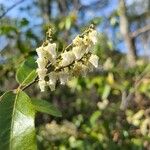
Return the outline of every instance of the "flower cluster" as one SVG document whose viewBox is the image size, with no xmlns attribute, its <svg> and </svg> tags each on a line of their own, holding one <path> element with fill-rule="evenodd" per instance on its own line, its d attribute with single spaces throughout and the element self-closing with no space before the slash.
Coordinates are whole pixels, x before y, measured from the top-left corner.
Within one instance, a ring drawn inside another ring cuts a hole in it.
<svg viewBox="0 0 150 150">
<path fill-rule="evenodd" d="M 86 75 L 87 72 L 91 71 L 94 67 L 97 68 L 98 66 L 98 61 L 99 59 L 97 55 L 92 54 L 92 51 L 93 47 L 97 42 L 97 32 L 93 27 L 89 27 L 88 29 L 84 31 L 82 35 L 77 36 L 70 45 L 66 47 L 66 48 L 61 54 L 57 55 L 56 48 L 56 43 L 52 43 L 50 39 L 47 43 L 47 41 L 40 47 L 36 49 L 36 51 L 38 55 L 37 61 L 38 67 L 37 71 L 39 79 L 39 83 L 38 83 L 41 90 L 42 91 L 44 91 L 46 86 L 50 87 L 51 91 L 55 90 L 55 87 L 57 83 L 59 83 L 63 85 L 69 80 L 73 77 L 81 75 Z"/>
</svg>

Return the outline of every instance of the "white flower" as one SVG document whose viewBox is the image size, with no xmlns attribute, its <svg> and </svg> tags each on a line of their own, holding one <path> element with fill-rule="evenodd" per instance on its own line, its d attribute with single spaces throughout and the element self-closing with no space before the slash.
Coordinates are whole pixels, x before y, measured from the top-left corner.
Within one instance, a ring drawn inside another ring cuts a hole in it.
<svg viewBox="0 0 150 150">
<path fill-rule="evenodd" d="M 85 65 L 82 65 L 82 69 L 81 76 L 82 74 L 84 78 L 87 74 L 89 68 Z"/>
<path fill-rule="evenodd" d="M 54 84 L 47 82 L 49 83 L 47 83 L 51 91 L 54 91 L 56 87 L 56 83 L 52 83 Z"/>
<path fill-rule="evenodd" d="M 37 47 L 36 51 L 38 55 L 39 58 L 44 58 L 47 54 L 47 52 L 45 52 L 42 46 L 38 48 Z"/>
<path fill-rule="evenodd" d="M 43 48 L 43 49 L 49 53 L 53 59 L 55 59 L 57 55 L 56 54 L 56 43 L 48 43 L 48 45 Z"/>
<path fill-rule="evenodd" d="M 36 62 L 37 62 L 39 68 L 41 69 L 45 68 L 46 64 L 47 64 L 47 60 L 44 58 L 38 58 Z"/>
<path fill-rule="evenodd" d="M 37 72 L 40 80 L 44 80 L 45 76 L 46 76 L 47 70 L 46 68 L 42 69 L 39 69 L 38 67 Z"/>
<path fill-rule="evenodd" d="M 87 72 L 88 68 L 84 65 L 82 63 L 76 62 L 73 69 L 73 75 L 77 76 L 81 75 L 85 76 Z"/>
<path fill-rule="evenodd" d="M 74 76 L 78 76 L 80 75 L 85 76 L 87 72 L 91 71 L 94 67 L 98 67 L 98 61 L 99 59 L 97 55 L 93 55 L 92 52 L 93 46 L 94 48 L 96 41 L 97 43 L 97 34 L 96 30 L 94 30 L 90 28 L 90 29 L 85 32 L 80 36 L 80 35 L 76 37 L 73 41 L 72 48 L 68 52 L 66 47 L 66 51 L 61 53 L 61 57 L 57 57 L 56 47 L 56 43 L 47 43 L 47 41 L 44 42 L 42 46 L 36 49 L 36 50 L 38 57 L 36 63 L 37 61 L 38 67 L 37 72 L 39 80 L 39 86 L 42 92 L 43 91 L 44 91 L 46 86 L 50 87 L 51 91 L 54 91 L 58 80 L 59 82 L 60 80 L 60 84 L 64 85 L 70 79 Z M 51 65 L 49 70 L 48 71 L 49 65 Z M 51 34 L 51 30 L 50 33 L 48 34 Z"/>
<path fill-rule="evenodd" d="M 94 71 L 95 67 L 89 62 L 88 64 L 87 62 L 88 71 L 90 72 Z"/>
<path fill-rule="evenodd" d="M 93 48 L 93 45 L 89 44 L 87 48 L 86 49 L 86 55 L 88 52 L 92 52 Z"/>
<path fill-rule="evenodd" d="M 92 44 L 96 44 L 98 39 L 97 38 L 98 34 L 96 30 L 92 30 L 94 31 L 89 32 L 89 35 L 88 33 L 90 40 L 94 43 Z"/>
<path fill-rule="evenodd" d="M 83 39 L 80 37 L 79 36 L 75 37 L 75 39 L 73 40 L 73 44 L 77 46 L 81 46 L 83 43 Z"/>
<path fill-rule="evenodd" d="M 49 82 L 52 83 L 56 83 L 56 82 L 58 78 L 58 76 L 56 72 L 53 72 L 49 73 L 48 77 L 49 75 Z"/>
<path fill-rule="evenodd" d="M 45 80 L 39 80 L 38 84 L 41 91 L 42 92 L 46 91 L 45 90 L 46 83 Z"/>
<path fill-rule="evenodd" d="M 90 35 L 85 35 L 83 39 L 84 45 L 89 46 L 87 45 L 91 44 L 92 41 L 91 40 L 89 36 Z"/>
<path fill-rule="evenodd" d="M 97 55 L 93 55 L 93 53 L 90 57 L 89 61 L 96 69 L 98 67 L 98 63 L 99 57 Z"/>
<path fill-rule="evenodd" d="M 72 51 L 76 58 L 76 60 L 78 60 L 82 58 L 85 53 L 85 49 L 81 49 L 83 48 L 78 46 L 77 47 L 73 47 Z"/>
<path fill-rule="evenodd" d="M 60 84 L 65 85 L 69 78 L 69 73 L 64 72 L 60 72 L 59 74 Z"/>
<path fill-rule="evenodd" d="M 72 63 L 75 59 L 75 58 L 74 54 L 70 51 L 66 52 L 63 52 L 65 53 L 61 54 L 62 57 L 61 66 L 66 66 Z"/>
<path fill-rule="evenodd" d="M 57 73 L 53 72 L 52 71 L 49 75 L 49 79 L 48 84 L 52 92 L 53 91 L 55 90 L 56 83 L 58 78 Z"/>
</svg>

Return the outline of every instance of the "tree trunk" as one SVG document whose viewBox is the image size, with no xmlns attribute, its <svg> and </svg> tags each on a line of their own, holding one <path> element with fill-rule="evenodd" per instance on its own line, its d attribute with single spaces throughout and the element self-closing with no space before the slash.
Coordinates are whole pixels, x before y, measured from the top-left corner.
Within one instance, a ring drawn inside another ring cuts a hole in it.
<svg viewBox="0 0 150 150">
<path fill-rule="evenodd" d="M 128 18 L 126 12 L 126 7 L 125 2 L 124 0 L 120 0 L 119 6 L 120 20 L 120 30 L 123 37 L 126 45 L 128 49 L 127 55 L 128 63 L 131 67 L 134 66 L 135 66 L 136 62 L 136 57 L 137 57 L 135 45 L 134 40 L 130 35 L 130 32 Z"/>
</svg>

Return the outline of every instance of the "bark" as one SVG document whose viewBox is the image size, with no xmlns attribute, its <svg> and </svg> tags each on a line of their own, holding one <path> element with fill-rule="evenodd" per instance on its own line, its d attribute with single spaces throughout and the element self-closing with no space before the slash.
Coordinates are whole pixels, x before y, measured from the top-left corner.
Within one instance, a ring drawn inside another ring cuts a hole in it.
<svg viewBox="0 0 150 150">
<path fill-rule="evenodd" d="M 128 63 L 131 67 L 134 66 L 135 66 L 136 62 L 136 57 L 137 57 L 135 45 L 134 40 L 131 36 L 130 38 L 130 30 L 129 23 L 127 15 L 125 2 L 124 0 L 120 0 L 119 6 L 120 20 L 120 30 L 123 37 L 123 38 L 128 50 L 127 55 Z"/>
</svg>

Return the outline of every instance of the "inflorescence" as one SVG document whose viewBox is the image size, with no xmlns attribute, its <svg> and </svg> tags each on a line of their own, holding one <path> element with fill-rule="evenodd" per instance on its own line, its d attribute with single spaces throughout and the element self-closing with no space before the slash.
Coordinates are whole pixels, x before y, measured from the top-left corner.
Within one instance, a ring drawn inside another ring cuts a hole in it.
<svg viewBox="0 0 150 150">
<path fill-rule="evenodd" d="M 59 55 L 56 51 L 56 43 L 52 43 L 52 31 L 50 28 L 47 33 L 47 38 L 43 45 L 36 49 L 36 51 L 38 55 L 37 61 L 38 67 L 37 71 L 39 80 L 38 83 L 39 87 L 42 92 L 45 91 L 45 87 L 48 86 L 52 90 L 50 91 L 54 91 L 57 83 L 59 83 L 63 85 L 67 83 L 67 81 L 74 77 L 81 75 L 85 75 L 95 67 L 96 68 L 98 67 L 98 63 L 99 57 L 91 52 L 93 52 L 93 47 L 97 42 L 98 38 L 98 33 L 94 28 L 92 24 L 91 26 L 80 35 L 79 35 L 73 40 L 71 44 L 66 47 Z"/>
</svg>

